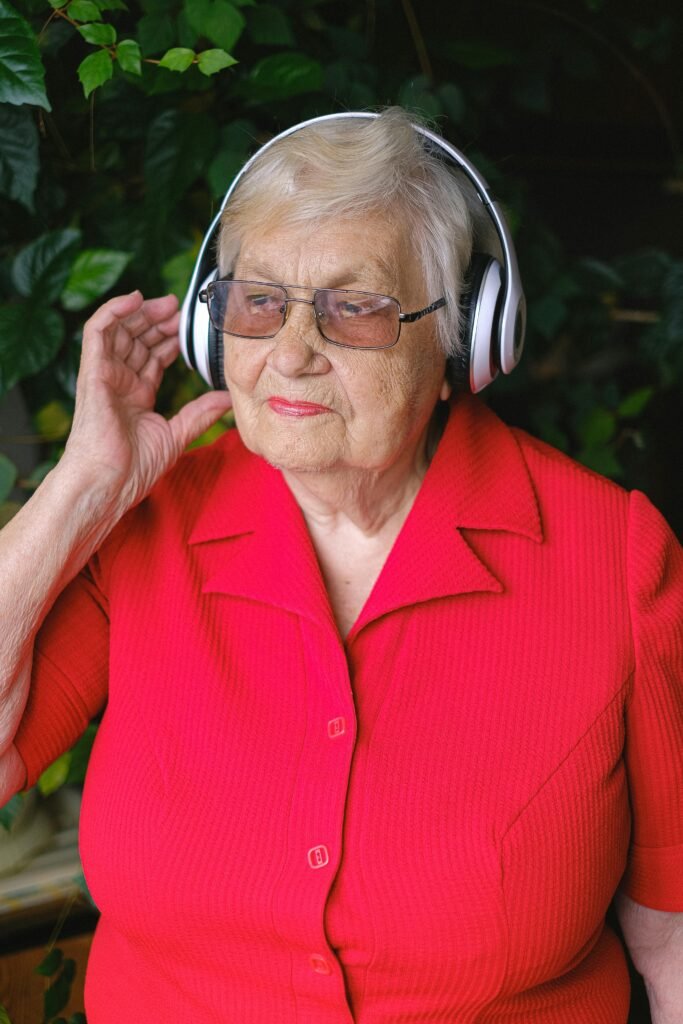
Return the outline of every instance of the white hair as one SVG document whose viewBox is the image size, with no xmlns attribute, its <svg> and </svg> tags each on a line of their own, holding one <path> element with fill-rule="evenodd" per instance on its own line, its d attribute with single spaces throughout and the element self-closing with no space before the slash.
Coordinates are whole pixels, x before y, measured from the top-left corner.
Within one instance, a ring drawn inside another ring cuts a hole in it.
<svg viewBox="0 0 683 1024">
<path fill-rule="evenodd" d="M 375 118 L 342 118 L 313 124 L 271 145 L 255 162 L 236 187 L 221 218 L 218 259 L 220 274 L 227 277 L 235 267 L 243 237 L 249 231 L 261 231 L 276 222 L 281 226 L 320 222 L 334 217 L 353 218 L 379 213 L 400 219 L 406 226 L 409 237 L 415 240 L 417 258 L 422 264 L 429 303 L 444 295 L 448 304 L 435 313 L 438 338 L 447 357 L 457 354 L 461 332 L 460 298 L 473 249 L 495 253 L 498 247 L 496 232 L 471 182 L 412 128 L 417 118 L 400 107 L 388 107 Z"/>
</svg>

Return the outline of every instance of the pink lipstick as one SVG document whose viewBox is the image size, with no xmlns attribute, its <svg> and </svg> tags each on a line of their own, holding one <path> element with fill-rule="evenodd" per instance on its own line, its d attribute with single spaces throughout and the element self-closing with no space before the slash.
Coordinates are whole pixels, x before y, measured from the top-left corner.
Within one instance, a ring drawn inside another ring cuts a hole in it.
<svg viewBox="0 0 683 1024">
<path fill-rule="evenodd" d="M 298 418 L 323 414 L 332 411 L 327 407 L 313 403 L 301 401 L 292 402 L 278 396 L 273 396 L 268 399 L 268 404 L 273 411 L 280 415 Z"/>
</svg>

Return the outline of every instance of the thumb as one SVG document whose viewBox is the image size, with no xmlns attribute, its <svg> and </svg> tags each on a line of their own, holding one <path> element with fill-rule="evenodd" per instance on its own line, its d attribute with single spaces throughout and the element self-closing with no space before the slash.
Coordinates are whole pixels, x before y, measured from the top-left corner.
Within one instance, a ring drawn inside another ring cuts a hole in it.
<svg viewBox="0 0 683 1024">
<path fill-rule="evenodd" d="M 186 404 L 168 423 L 180 453 L 232 407 L 232 399 L 228 392 L 222 391 L 213 391 L 202 395 Z"/>
</svg>

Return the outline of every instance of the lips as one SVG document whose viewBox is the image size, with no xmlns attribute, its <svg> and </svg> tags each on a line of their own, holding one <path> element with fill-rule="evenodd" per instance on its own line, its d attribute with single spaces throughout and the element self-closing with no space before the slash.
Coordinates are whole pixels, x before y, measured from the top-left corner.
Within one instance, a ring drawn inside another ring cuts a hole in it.
<svg viewBox="0 0 683 1024">
<path fill-rule="evenodd" d="M 314 403 L 299 401 L 293 402 L 278 396 L 273 396 L 268 399 L 268 405 L 276 414 L 296 418 L 315 416 L 331 412 L 330 408 Z"/>
</svg>

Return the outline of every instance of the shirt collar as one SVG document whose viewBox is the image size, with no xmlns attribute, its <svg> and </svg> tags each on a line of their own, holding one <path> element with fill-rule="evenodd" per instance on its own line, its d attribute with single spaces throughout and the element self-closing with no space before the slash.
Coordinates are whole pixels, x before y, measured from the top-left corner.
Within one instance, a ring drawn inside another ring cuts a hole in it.
<svg viewBox="0 0 683 1024">
<path fill-rule="evenodd" d="M 446 596 L 475 591 L 503 592 L 505 582 L 497 578 L 476 554 L 461 531 L 477 530 L 510 532 L 540 543 L 543 538 L 541 520 L 532 481 L 515 435 L 479 399 L 460 395 L 453 403 L 446 428 L 410 512 L 370 596 L 348 639 L 371 621 L 399 607 Z M 280 472 L 246 450 L 235 433 L 214 445 L 215 456 L 222 463 L 229 457 L 230 471 L 216 473 L 216 480 L 197 517 L 188 542 L 192 545 L 235 539 L 228 545 L 220 545 L 203 586 L 204 593 L 229 593 L 281 607 L 334 626 L 334 622 L 316 558 L 302 514 Z"/>
</svg>

